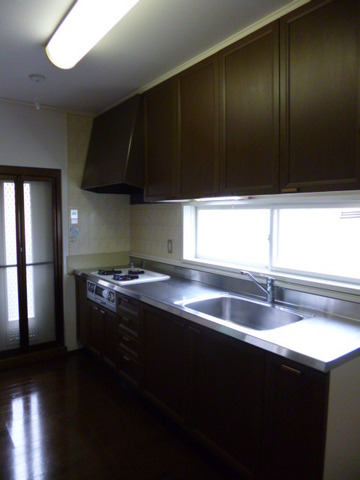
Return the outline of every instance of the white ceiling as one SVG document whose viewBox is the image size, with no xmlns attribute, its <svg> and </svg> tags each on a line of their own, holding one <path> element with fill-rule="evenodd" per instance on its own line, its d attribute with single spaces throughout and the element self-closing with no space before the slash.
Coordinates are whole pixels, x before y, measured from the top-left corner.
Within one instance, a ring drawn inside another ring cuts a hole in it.
<svg viewBox="0 0 360 480">
<path fill-rule="evenodd" d="M 70 0 L 0 0 L 0 98 L 33 103 L 35 98 L 41 105 L 57 107 L 69 111 L 74 111 L 86 114 L 95 114 L 117 103 L 172 70 L 282 7 L 296 2 L 285 0 L 141 0 L 134 8 L 90 53 L 71 70 L 60 70 L 50 63 L 45 54 L 44 47 L 61 19 L 74 2 Z M 34 73 L 44 75 L 47 79 L 41 83 L 30 82 L 29 75 Z"/>
</svg>

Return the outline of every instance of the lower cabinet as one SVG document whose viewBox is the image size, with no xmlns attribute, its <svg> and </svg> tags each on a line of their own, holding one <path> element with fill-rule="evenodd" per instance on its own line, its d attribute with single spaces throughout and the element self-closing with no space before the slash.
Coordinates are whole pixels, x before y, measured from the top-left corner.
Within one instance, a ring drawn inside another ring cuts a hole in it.
<svg viewBox="0 0 360 480">
<path fill-rule="evenodd" d="M 111 368 L 115 370 L 117 366 L 117 336 L 118 316 L 114 313 L 106 311 L 104 316 L 103 333 L 103 361 L 107 363 Z"/>
<path fill-rule="evenodd" d="M 149 396 L 163 407 L 172 415 L 183 421 L 185 408 L 185 370 L 186 366 L 185 347 L 185 321 L 178 317 L 164 313 L 157 309 L 144 308 L 144 334 L 145 338 L 144 355 L 144 390 L 146 395 Z"/>
<path fill-rule="evenodd" d="M 87 344 L 88 317 L 89 313 L 88 311 L 87 292 L 87 282 L 86 277 L 77 276 L 75 277 L 76 287 L 76 311 L 77 319 L 76 326 L 77 336 L 77 340 L 85 345 Z"/>
<path fill-rule="evenodd" d="M 329 384 L 329 375 L 301 365 L 253 346 L 120 294 L 117 294 L 117 314 L 112 313 L 85 299 L 86 307 L 77 309 L 78 313 L 87 314 L 86 337 L 86 347 L 119 373 L 122 379 L 131 384 L 209 448 L 238 470 L 246 478 L 258 480 L 323 480 Z"/>
<path fill-rule="evenodd" d="M 263 391 L 264 377 L 265 355 L 263 351 L 227 336 L 207 329 L 190 326 L 189 331 L 190 374 L 189 393 L 189 422 L 195 432 L 213 448 L 231 457 L 237 464 L 243 472 L 252 478 L 258 478 L 260 471 L 260 466 L 262 434 Z"/>
<path fill-rule="evenodd" d="M 118 316 L 110 311 L 102 309 L 90 301 L 88 301 L 88 337 L 86 346 L 92 353 L 99 357 L 112 368 L 115 369 L 117 361 L 117 330 Z"/>
<path fill-rule="evenodd" d="M 117 348 L 118 362 L 118 371 L 122 378 L 128 382 L 134 387 L 138 389 L 142 387 L 143 381 L 143 327 L 142 308 L 141 303 L 129 297 L 118 294 L 117 299 L 118 321 L 118 344 Z"/>
<path fill-rule="evenodd" d="M 264 460 L 264 480 L 319 480 L 323 479 L 323 474 L 327 412 L 327 400 L 329 381 L 329 375 L 314 370 L 286 360 L 267 353 L 266 372 L 265 412 L 264 431 Z"/>
<path fill-rule="evenodd" d="M 88 310 L 89 314 L 88 321 L 88 339 L 87 346 L 89 350 L 97 356 L 100 357 L 102 356 L 103 346 L 103 327 L 104 323 L 105 311 L 96 305 L 89 301 L 88 302 Z"/>
</svg>

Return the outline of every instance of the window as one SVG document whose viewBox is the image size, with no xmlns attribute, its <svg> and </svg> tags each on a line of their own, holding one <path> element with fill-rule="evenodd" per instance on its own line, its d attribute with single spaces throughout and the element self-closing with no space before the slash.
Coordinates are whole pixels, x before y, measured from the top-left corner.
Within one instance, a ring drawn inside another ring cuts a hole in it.
<svg viewBox="0 0 360 480">
<path fill-rule="evenodd" d="M 273 269 L 313 274 L 321 276 L 340 277 L 356 280 L 360 280 L 360 256 L 358 252 L 360 243 L 360 209 L 348 208 L 289 208 L 275 210 L 273 255 Z"/>
<path fill-rule="evenodd" d="M 206 209 L 204 208 L 197 211 L 197 237 L 196 250 L 198 258 L 204 260 L 215 260 L 225 264 L 248 265 L 264 268 L 268 265 L 269 259 L 269 248 L 268 243 L 270 224 L 270 215 L 268 210 L 264 209 L 234 209 L 222 208 L 216 209 L 210 208 Z"/>
<path fill-rule="evenodd" d="M 296 274 L 306 276 L 354 282 L 360 282 L 360 256 L 358 252 L 360 243 L 360 201 L 357 197 L 358 204 L 347 202 L 340 203 L 320 201 L 305 204 L 271 205 L 259 202 L 253 207 L 251 201 L 240 204 L 225 205 L 207 204 L 184 206 L 184 260 L 238 269 L 243 268 L 256 271 Z"/>
</svg>

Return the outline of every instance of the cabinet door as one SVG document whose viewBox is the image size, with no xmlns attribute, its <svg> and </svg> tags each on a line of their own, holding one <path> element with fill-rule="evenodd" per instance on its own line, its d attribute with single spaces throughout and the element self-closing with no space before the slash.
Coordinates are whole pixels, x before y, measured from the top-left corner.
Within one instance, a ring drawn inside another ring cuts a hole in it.
<svg viewBox="0 0 360 480">
<path fill-rule="evenodd" d="M 359 87 L 360 81 L 359 70 L 360 4 L 358 0 L 332 0 L 328 1 L 314 1 L 280 19 L 281 35 L 281 182 L 282 191 L 315 191 L 355 189 L 360 188 L 360 146 L 359 113 L 360 102 Z"/>
<path fill-rule="evenodd" d="M 220 87 L 221 111 L 220 116 L 221 170 L 221 183 L 220 188 L 222 194 L 255 194 L 274 193 L 278 192 L 279 158 L 279 43 L 278 23 L 275 22 L 234 44 L 220 52 Z"/>
<path fill-rule="evenodd" d="M 107 311 L 104 316 L 103 342 L 103 359 L 111 368 L 115 369 L 117 361 L 117 345 L 118 315 Z"/>
<path fill-rule="evenodd" d="M 88 302 L 89 308 L 88 336 L 88 347 L 91 352 L 100 357 L 102 356 L 103 348 L 103 341 L 104 323 L 105 311 L 101 309 L 97 306 L 91 302 Z"/>
<path fill-rule="evenodd" d="M 268 480 L 322 480 L 324 456 L 328 382 L 328 375 L 296 364 L 268 354 L 266 370 L 266 392 L 264 458 L 265 471 L 263 476 Z"/>
<path fill-rule="evenodd" d="M 77 340 L 87 346 L 88 315 L 89 316 L 87 296 L 87 285 L 86 278 L 75 276 L 76 286 L 76 303 L 77 325 L 76 323 L 77 331 Z"/>
<path fill-rule="evenodd" d="M 176 173 L 178 153 L 177 142 L 178 135 L 177 106 L 177 78 L 172 78 L 146 93 L 145 98 L 145 120 L 146 142 L 146 186 L 145 195 L 147 199 L 170 199 L 175 198 Z"/>
<path fill-rule="evenodd" d="M 156 309 L 144 309 L 144 316 L 145 342 L 145 391 L 151 398 L 155 400 L 171 414 L 181 420 L 184 413 L 184 403 L 185 387 L 184 383 L 185 367 L 185 329 L 184 322 L 176 317 L 162 312 Z"/>
<path fill-rule="evenodd" d="M 183 198 L 203 197 L 216 195 L 218 191 L 219 171 L 219 135 L 218 118 L 219 114 L 218 97 L 218 59 L 217 54 L 197 64 L 179 75 L 180 103 L 180 165 L 178 197 Z"/>
<path fill-rule="evenodd" d="M 210 330 L 190 326 L 190 353 L 191 375 L 189 390 L 189 412 L 190 422 L 194 427 L 198 434 L 214 447 L 220 449 L 230 455 L 243 468 L 245 473 L 253 478 L 259 472 L 261 445 L 264 366 L 264 354 L 261 350 Z"/>
</svg>

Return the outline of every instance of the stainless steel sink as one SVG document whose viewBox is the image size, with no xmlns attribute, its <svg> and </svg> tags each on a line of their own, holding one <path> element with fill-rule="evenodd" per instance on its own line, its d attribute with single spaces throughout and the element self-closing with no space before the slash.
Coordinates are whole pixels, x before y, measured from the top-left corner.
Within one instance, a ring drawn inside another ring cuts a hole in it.
<svg viewBox="0 0 360 480">
<path fill-rule="evenodd" d="M 217 319 L 224 320 L 256 330 L 270 330 L 294 323 L 302 320 L 304 316 L 281 307 L 227 294 L 223 294 L 212 298 L 179 302 L 182 306 L 197 313 L 208 315 Z"/>
</svg>

